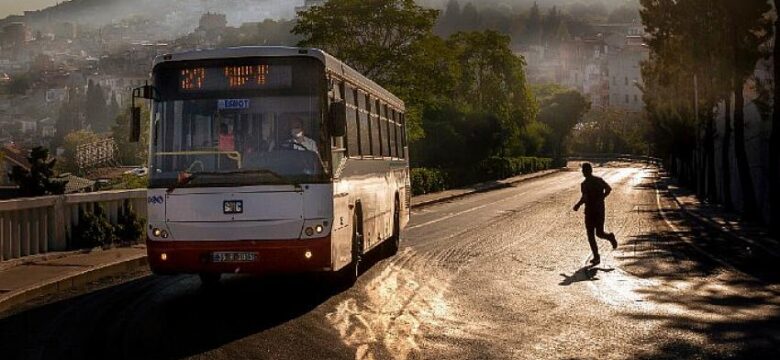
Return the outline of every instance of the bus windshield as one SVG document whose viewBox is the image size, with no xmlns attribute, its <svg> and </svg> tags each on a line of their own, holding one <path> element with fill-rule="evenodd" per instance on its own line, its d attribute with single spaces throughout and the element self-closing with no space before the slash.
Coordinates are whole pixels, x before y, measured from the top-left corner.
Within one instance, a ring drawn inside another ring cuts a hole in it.
<svg viewBox="0 0 780 360">
<path fill-rule="evenodd" d="M 323 82 L 322 65 L 311 59 L 283 59 L 276 58 L 200 63 L 187 63 L 155 70 L 155 85 L 160 93 L 153 110 L 150 182 L 152 187 L 247 186 L 251 185 L 316 183 L 328 181 L 327 167 L 323 162 L 327 142 L 322 130 Z"/>
</svg>

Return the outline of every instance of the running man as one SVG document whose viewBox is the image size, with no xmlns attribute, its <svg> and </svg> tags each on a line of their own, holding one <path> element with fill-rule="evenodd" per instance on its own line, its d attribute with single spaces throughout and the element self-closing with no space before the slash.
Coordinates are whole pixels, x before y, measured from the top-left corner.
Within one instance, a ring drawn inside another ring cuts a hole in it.
<svg viewBox="0 0 780 360">
<path fill-rule="evenodd" d="M 608 234 L 604 232 L 605 216 L 605 198 L 610 195 L 612 188 L 601 178 L 593 175 L 593 169 L 591 163 L 582 163 L 582 172 L 585 178 L 581 185 L 582 196 L 580 200 L 574 207 L 574 212 L 578 211 L 581 206 L 585 204 L 585 222 L 588 239 L 593 255 L 592 264 L 596 265 L 600 263 L 600 257 L 598 248 L 595 237 L 597 236 L 602 239 L 608 240 L 615 250 L 618 245 L 615 235 L 612 233 Z"/>
</svg>

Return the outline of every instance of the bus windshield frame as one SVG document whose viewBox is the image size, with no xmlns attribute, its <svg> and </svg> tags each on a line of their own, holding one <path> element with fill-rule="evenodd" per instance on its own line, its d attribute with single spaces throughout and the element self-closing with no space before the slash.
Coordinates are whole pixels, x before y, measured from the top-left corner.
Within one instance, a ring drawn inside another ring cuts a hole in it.
<svg viewBox="0 0 780 360">
<path fill-rule="evenodd" d="M 152 77 L 160 97 L 153 102 L 150 147 L 150 188 L 219 187 L 327 183 L 332 181 L 330 166 L 330 143 L 326 120 L 327 94 L 324 64 L 315 58 L 305 57 L 254 57 L 250 58 L 200 60 L 162 63 L 155 67 Z"/>
</svg>

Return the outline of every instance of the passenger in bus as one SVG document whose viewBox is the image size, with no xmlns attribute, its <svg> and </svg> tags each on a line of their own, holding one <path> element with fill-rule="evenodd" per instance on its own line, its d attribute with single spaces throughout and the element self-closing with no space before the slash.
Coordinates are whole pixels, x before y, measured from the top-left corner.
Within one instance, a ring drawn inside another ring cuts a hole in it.
<svg viewBox="0 0 780 360">
<path fill-rule="evenodd" d="M 219 151 L 224 152 L 235 151 L 235 140 L 233 132 L 232 127 L 227 124 L 220 124 L 220 132 L 218 140 L 218 147 Z"/>
<path fill-rule="evenodd" d="M 306 136 L 303 129 L 303 123 L 300 119 L 296 119 L 291 122 L 290 134 L 291 138 L 288 141 L 293 149 L 302 150 L 306 150 L 314 152 L 318 154 L 318 147 L 316 142 L 312 139 Z"/>
</svg>

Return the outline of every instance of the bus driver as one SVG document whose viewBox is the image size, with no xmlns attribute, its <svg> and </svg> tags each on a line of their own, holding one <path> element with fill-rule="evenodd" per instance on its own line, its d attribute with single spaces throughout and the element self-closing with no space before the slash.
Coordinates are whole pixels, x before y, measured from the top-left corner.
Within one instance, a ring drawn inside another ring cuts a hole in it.
<svg viewBox="0 0 780 360">
<path fill-rule="evenodd" d="M 290 133 L 291 137 L 288 141 L 294 149 L 311 151 L 319 154 L 318 149 L 317 143 L 313 140 L 305 135 L 303 129 L 303 122 L 299 119 L 294 119 L 291 123 Z"/>
</svg>

